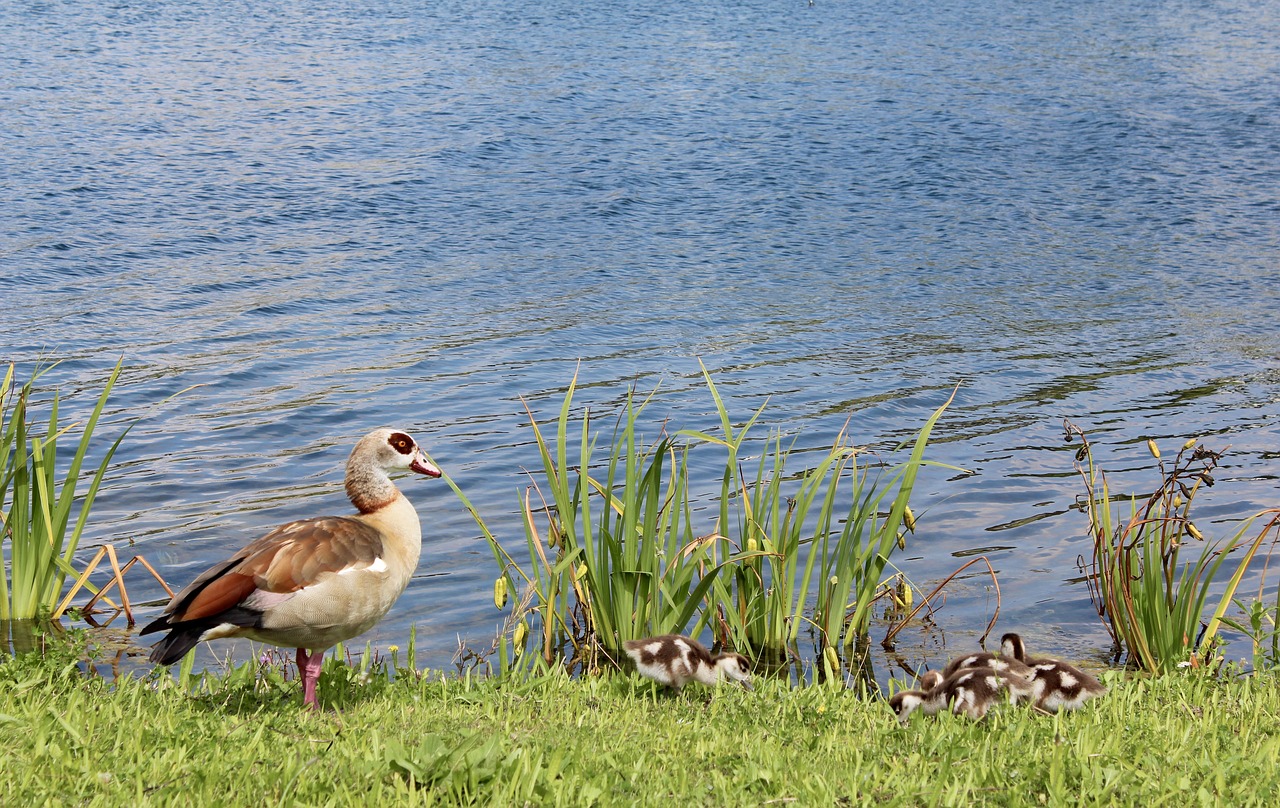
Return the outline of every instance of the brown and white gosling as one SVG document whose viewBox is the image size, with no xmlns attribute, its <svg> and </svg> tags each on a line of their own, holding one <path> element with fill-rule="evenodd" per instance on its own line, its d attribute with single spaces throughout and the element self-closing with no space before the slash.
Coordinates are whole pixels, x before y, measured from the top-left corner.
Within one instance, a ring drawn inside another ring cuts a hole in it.
<svg viewBox="0 0 1280 808">
<path fill-rule="evenodd" d="M 1038 708 L 1051 712 L 1056 712 L 1061 709 L 1073 710 L 1081 707 L 1088 700 L 1105 694 L 1106 689 L 1095 677 L 1064 661 L 1046 657 L 1031 657 L 1026 654 L 1025 647 L 1019 635 L 1010 632 L 1002 637 L 1002 652 L 1018 659 L 1030 667 L 1032 674 L 1031 682 L 1035 692 L 1035 703 Z"/>
<path fill-rule="evenodd" d="M 944 679 L 963 669 L 985 667 L 1008 672 L 1026 679 L 1030 679 L 1033 673 L 1031 667 L 1020 659 L 1006 652 L 998 654 L 982 651 L 953 658 L 941 672 Z"/>
<path fill-rule="evenodd" d="M 1011 703 L 1033 698 L 1032 685 L 1027 679 L 1003 670 L 998 670 L 988 667 L 963 668 L 940 681 L 937 672 L 929 672 L 921 677 L 921 684 L 929 689 L 898 692 L 890 700 L 890 705 L 904 726 L 913 710 L 919 709 L 929 716 L 935 714 L 949 706 L 954 713 L 966 715 L 975 720 L 983 718 L 991 707 L 1003 699 Z"/>
<path fill-rule="evenodd" d="M 712 687 L 723 679 L 735 682 L 752 691 L 752 685 L 749 660 L 741 654 L 730 652 L 714 655 L 696 640 L 680 635 L 669 634 L 624 642 L 624 649 L 641 675 L 677 690 L 693 680 Z"/>
</svg>

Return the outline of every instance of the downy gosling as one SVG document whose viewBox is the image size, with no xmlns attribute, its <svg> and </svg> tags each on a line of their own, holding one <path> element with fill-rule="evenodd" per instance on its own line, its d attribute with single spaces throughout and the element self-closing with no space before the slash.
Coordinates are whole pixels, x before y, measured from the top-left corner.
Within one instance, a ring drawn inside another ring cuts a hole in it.
<svg viewBox="0 0 1280 808">
<path fill-rule="evenodd" d="M 644 639 L 624 642 L 624 650 L 634 662 L 640 675 L 677 690 L 693 680 L 708 686 L 715 686 L 721 679 L 735 682 L 752 691 L 750 661 L 739 653 L 729 652 L 714 655 L 698 641 L 680 635 L 662 635 Z"/>
<path fill-rule="evenodd" d="M 901 723 L 905 725 L 911 713 L 918 709 L 930 716 L 948 707 L 955 713 L 965 715 L 975 720 L 983 718 L 991 707 L 1003 700 L 1013 703 L 1031 699 L 1033 695 L 1031 681 L 1004 670 L 997 670 L 989 667 L 963 668 L 940 682 L 938 673 L 928 672 L 921 679 L 921 685 L 930 686 L 925 690 L 910 690 L 895 694 L 890 700 L 890 705 Z"/>
</svg>

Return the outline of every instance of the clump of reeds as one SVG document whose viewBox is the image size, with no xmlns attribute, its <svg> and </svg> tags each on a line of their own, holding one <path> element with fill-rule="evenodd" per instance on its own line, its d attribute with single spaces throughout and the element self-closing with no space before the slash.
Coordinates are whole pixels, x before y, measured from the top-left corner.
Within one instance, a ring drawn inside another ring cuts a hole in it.
<svg viewBox="0 0 1280 808">
<path fill-rule="evenodd" d="M 795 457 L 780 434 L 768 439 L 751 476 L 744 473 L 740 460 L 749 451 L 748 431 L 763 411 L 759 411 L 737 431 L 709 376 L 706 381 L 720 413 L 722 435 L 685 431 L 682 435 L 726 449 L 720 495 L 718 529 L 736 536 L 732 576 L 721 575 L 712 585 L 708 606 L 718 617 L 717 636 L 732 646 L 778 658 L 794 650 L 801 629 L 810 625 L 816 632 L 824 672 L 829 676 L 839 669 L 839 658 L 868 633 L 872 609 L 892 553 L 905 547 L 906 533 L 915 526 L 909 500 L 931 430 L 950 400 L 932 414 L 911 444 L 911 458 L 899 466 L 886 469 L 848 441 L 843 430 L 830 447 L 818 454 Z M 796 459 L 812 463 L 795 471 Z"/>
<path fill-rule="evenodd" d="M 1092 448 L 1083 431 L 1067 421 L 1066 440 L 1081 442 L 1074 461 L 1088 492 L 1083 501 L 1093 542 L 1092 558 L 1087 567 L 1091 597 L 1112 636 L 1117 657 L 1126 653 L 1132 663 L 1151 673 L 1163 673 L 1180 666 L 1206 664 L 1226 612 L 1250 564 L 1280 520 L 1280 509 L 1268 509 L 1243 520 L 1233 534 L 1217 540 L 1207 540 L 1192 518 L 1192 507 L 1197 494 L 1212 484 L 1221 455 L 1194 439 L 1185 441 L 1171 461 L 1163 456 L 1153 440 L 1147 444 L 1159 467 L 1160 485 L 1147 497 L 1112 495 L 1105 473 L 1095 465 Z M 1235 571 L 1215 593 L 1224 564 L 1238 550 Z M 1247 538 L 1248 531 L 1259 517 L 1270 517 L 1254 538 Z M 1183 561 L 1184 548 L 1190 548 L 1192 559 Z M 1203 616 L 1212 607 L 1207 623 Z"/>
<path fill-rule="evenodd" d="M 720 418 L 720 432 L 685 430 L 644 441 L 640 435 L 641 415 L 653 397 L 628 396 L 605 447 L 589 411 L 575 420 L 572 408 L 576 377 L 565 394 L 552 437 L 529 412 L 543 471 L 522 502 L 529 564 L 523 566 L 495 538 L 472 508 L 502 570 L 495 587 L 495 605 L 504 609 L 509 592 L 525 593 L 508 620 L 511 657 L 504 641 L 498 646 L 502 664 L 549 665 L 560 659 L 590 670 L 619 657 L 624 641 L 663 633 L 699 634 L 710 627 L 717 640 L 750 655 L 788 652 L 803 627 L 815 627 L 826 665 L 838 667 L 838 652 L 866 635 L 876 593 L 892 553 L 904 545 L 904 524 L 912 518 L 908 503 L 930 431 L 947 404 L 932 414 L 913 442 L 910 460 L 891 470 L 859 460 L 859 451 L 841 435 L 826 451 L 805 455 L 803 470 L 780 435 L 754 446 L 746 442 L 764 407 L 737 428 L 705 369 L 704 377 Z M 697 484 L 690 480 L 691 452 L 724 451 L 718 504 L 709 523 L 698 522 Z M 760 452 L 750 475 L 741 468 L 751 449 Z"/>
<path fill-rule="evenodd" d="M 60 448 L 59 441 L 77 425 L 59 422 L 59 397 L 54 393 L 42 435 L 30 412 L 36 383 L 47 369 L 37 369 L 21 387 L 14 386 L 15 367 L 10 363 L 0 387 L 0 531 L 0 538 L 9 543 L 8 575 L 0 574 L 0 620 L 20 620 L 46 616 L 53 610 L 67 576 L 78 574 L 71 564 L 95 498 L 112 457 L 129 430 L 125 430 L 106 451 L 82 494 L 78 494 L 82 467 L 100 417 L 122 366 L 118 362 L 107 380 L 73 450 L 64 473 L 59 477 Z M 78 505 L 78 514 L 72 523 L 72 509 Z"/>
</svg>

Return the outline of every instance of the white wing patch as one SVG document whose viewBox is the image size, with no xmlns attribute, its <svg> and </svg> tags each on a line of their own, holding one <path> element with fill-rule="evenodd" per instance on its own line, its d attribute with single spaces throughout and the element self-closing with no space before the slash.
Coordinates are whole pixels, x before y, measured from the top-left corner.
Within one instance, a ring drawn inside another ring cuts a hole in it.
<svg viewBox="0 0 1280 808">
<path fill-rule="evenodd" d="M 388 566 L 384 559 L 377 557 L 372 563 L 367 566 L 361 567 L 347 567 L 339 571 L 337 575 L 344 575 L 357 572 L 370 572 L 379 573 L 387 570 Z"/>
</svg>

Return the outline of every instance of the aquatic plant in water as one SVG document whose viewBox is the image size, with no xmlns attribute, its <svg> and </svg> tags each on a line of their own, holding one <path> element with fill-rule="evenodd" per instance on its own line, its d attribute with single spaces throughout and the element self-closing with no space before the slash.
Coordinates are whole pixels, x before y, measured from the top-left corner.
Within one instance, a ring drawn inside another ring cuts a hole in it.
<svg viewBox="0 0 1280 808">
<path fill-rule="evenodd" d="M 109 376 L 86 423 L 62 479 L 58 479 L 59 440 L 77 425 L 59 423 L 59 398 L 55 392 L 43 435 L 38 434 L 29 412 L 38 379 L 50 368 L 37 369 L 21 387 L 14 387 L 15 367 L 10 363 L 0 388 L 0 539 L 9 543 L 8 575 L 0 574 L 0 619 L 32 619 L 52 612 L 67 576 L 79 574 L 71 565 L 95 498 L 112 457 L 131 427 L 125 429 L 107 450 L 82 495 L 76 495 L 83 464 L 100 417 L 123 364 L 119 361 Z M 79 511 L 73 524 L 71 520 L 72 509 L 78 503 Z"/>
<path fill-rule="evenodd" d="M 1134 495 L 1113 497 L 1105 473 L 1095 464 L 1092 447 L 1081 429 L 1066 421 L 1066 440 L 1081 442 L 1074 462 L 1088 492 L 1083 499 L 1093 543 L 1092 557 L 1086 568 L 1091 597 L 1112 638 L 1117 656 L 1127 653 L 1132 663 L 1151 673 L 1164 673 L 1183 665 L 1204 665 L 1227 610 L 1250 564 L 1270 534 L 1280 525 L 1280 509 L 1269 509 L 1244 519 L 1233 534 L 1218 540 L 1207 540 L 1192 519 L 1191 508 L 1198 492 L 1211 485 L 1221 455 L 1193 439 L 1186 441 L 1171 461 L 1164 459 L 1153 440 L 1147 443 L 1160 468 L 1161 483 L 1146 499 Z M 1236 569 L 1218 593 L 1213 593 L 1225 561 L 1237 550 Z M 1245 535 L 1260 516 L 1268 520 L 1252 540 Z M 1198 547 L 1190 561 L 1181 560 L 1186 546 Z M 1212 613 L 1206 624 L 1203 617 L 1211 605 Z"/>
<path fill-rule="evenodd" d="M 504 609 L 509 592 L 526 593 L 508 619 L 510 649 L 503 638 L 498 650 L 503 667 L 549 665 L 561 659 L 589 670 L 617 661 L 624 641 L 664 633 L 698 634 L 710 626 L 717 639 L 750 655 L 767 651 L 788 653 L 803 627 L 816 626 L 826 661 L 867 634 L 871 607 L 892 553 L 904 544 L 902 527 L 910 518 L 909 499 L 930 431 L 949 402 L 933 413 L 914 440 L 909 461 L 888 470 L 859 461 L 859 451 L 841 435 L 801 471 L 788 470 L 798 459 L 778 434 L 764 442 L 763 451 L 746 442 L 764 407 L 737 428 L 705 369 L 704 377 L 721 421 L 719 433 L 685 430 L 644 442 L 639 435 L 640 417 L 653 397 L 628 396 L 606 449 L 597 453 L 598 432 L 589 411 L 576 420 L 571 416 L 576 377 L 565 393 L 553 437 L 529 413 L 542 464 L 542 477 L 531 485 L 522 504 L 529 564 L 521 564 L 493 535 L 459 489 L 452 484 L 487 537 L 502 574 L 495 584 L 495 605 Z M 690 454 L 708 447 L 725 450 L 714 523 L 695 526 L 697 485 L 690 479 Z M 761 452 L 752 476 L 741 468 L 749 448 Z"/>
</svg>

